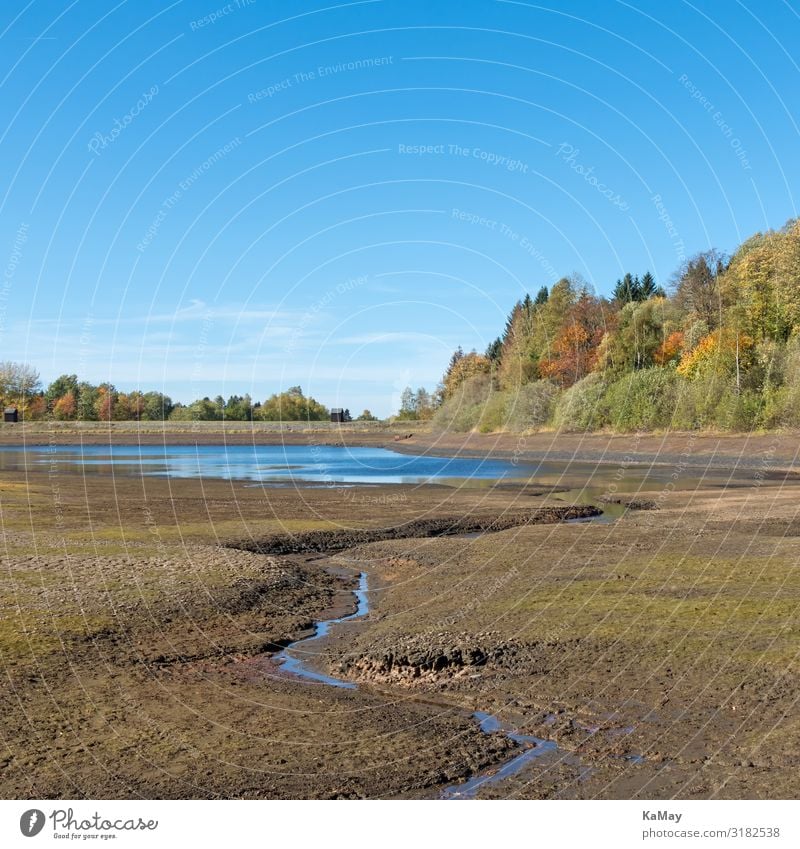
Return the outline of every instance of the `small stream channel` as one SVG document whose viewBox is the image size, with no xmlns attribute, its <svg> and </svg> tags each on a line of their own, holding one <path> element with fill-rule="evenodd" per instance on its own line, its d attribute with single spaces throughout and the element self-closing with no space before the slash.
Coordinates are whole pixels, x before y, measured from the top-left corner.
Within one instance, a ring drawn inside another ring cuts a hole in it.
<svg viewBox="0 0 800 849">
<path fill-rule="evenodd" d="M 519 733 L 492 714 L 476 711 L 472 716 L 478 723 L 481 731 L 486 734 L 502 732 L 524 750 L 498 767 L 494 766 L 490 771 L 484 771 L 462 783 L 446 787 L 442 792 L 442 799 L 472 799 L 483 786 L 501 781 L 520 772 L 531 760 L 549 752 L 559 752 L 555 742 Z M 334 687 L 353 690 L 359 686 L 355 683 L 316 671 L 310 666 L 316 653 L 305 651 L 308 645 L 325 637 L 334 625 L 363 617 L 369 612 L 368 581 L 366 573 L 362 572 L 359 577 L 359 586 L 354 592 L 357 602 L 356 612 L 345 616 L 317 622 L 313 634 L 290 644 L 274 657 L 283 670 L 299 678 Z M 563 757 L 571 759 L 575 757 L 563 752 Z"/>
<path fill-rule="evenodd" d="M 354 613 L 342 617 L 316 622 L 314 632 L 311 636 L 292 642 L 274 658 L 285 671 L 302 678 L 342 689 L 357 689 L 357 684 L 313 670 L 310 665 L 314 652 L 307 656 L 303 647 L 326 636 L 333 625 L 363 617 L 369 612 L 367 575 L 363 571 L 359 577 L 359 586 L 354 592 L 357 602 L 357 607 Z"/>
</svg>

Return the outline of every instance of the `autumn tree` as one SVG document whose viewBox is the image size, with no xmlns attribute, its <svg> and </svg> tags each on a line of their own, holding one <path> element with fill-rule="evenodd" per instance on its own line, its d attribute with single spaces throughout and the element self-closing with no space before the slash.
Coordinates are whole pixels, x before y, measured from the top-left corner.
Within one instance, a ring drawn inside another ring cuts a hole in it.
<svg viewBox="0 0 800 849">
<path fill-rule="evenodd" d="M 116 388 L 111 383 L 104 383 L 97 387 L 94 404 L 94 410 L 96 418 L 101 421 L 111 421 L 114 417 L 114 409 L 117 401 L 118 395 Z"/>
<path fill-rule="evenodd" d="M 38 371 L 29 364 L 6 361 L 0 363 L 0 401 L 5 404 L 12 404 L 24 408 L 27 400 L 37 392 L 40 386 L 40 377 Z"/>
<path fill-rule="evenodd" d="M 723 278 L 723 288 L 729 302 L 734 305 L 731 316 L 741 331 L 757 339 L 787 340 L 794 329 L 800 327 L 800 220 L 794 220 L 780 231 L 771 231 L 765 234 L 758 234 L 745 242 L 735 253 Z"/>
<path fill-rule="evenodd" d="M 129 393 L 117 393 L 112 413 L 114 420 L 120 421 L 135 420 L 140 421 L 144 406 L 144 402 L 142 392 L 134 391 Z"/>
<path fill-rule="evenodd" d="M 71 420 L 75 419 L 77 408 L 77 404 L 74 390 L 69 390 L 63 395 L 57 399 L 53 406 L 53 416 L 58 420 Z"/>
<path fill-rule="evenodd" d="M 724 309 L 724 301 L 720 284 L 721 278 L 725 270 L 724 256 L 715 250 L 710 250 L 696 255 L 685 262 L 677 274 L 673 283 L 675 302 L 678 307 L 687 317 L 689 322 L 703 321 L 710 331 L 720 326 Z"/>
<path fill-rule="evenodd" d="M 539 364 L 540 376 L 550 378 L 563 387 L 570 386 L 591 372 L 596 362 L 598 347 L 606 329 L 606 322 L 602 303 L 596 298 L 584 292 L 571 309 L 551 348 L 550 357 L 541 360 Z"/>
<path fill-rule="evenodd" d="M 460 385 L 466 380 L 478 374 L 490 373 L 490 361 L 484 356 L 479 355 L 474 350 L 467 354 L 462 354 L 449 368 L 443 379 L 443 394 L 445 399 L 452 397 Z"/>
<path fill-rule="evenodd" d="M 754 350 L 754 342 L 752 338 L 730 328 L 720 328 L 704 337 L 693 350 L 684 352 L 676 371 L 685 378 L 693 379 L 711 374 L 722 376 L 736 376 L 738 385 L 738 378 L 742 371 L 746 371 L 752 363 Z"/>
<path fill-rule="evenodd" d="M 65 374 L 60 376 L 50 383 L 45 391 L 44 396 L 48 405 L 52 409 L 57 401 L 69 392 L 72 392 L 76 400 L 79 393 L 78 386 L 78 378 L 76 374 L 69 375 Z"/>
<path fill-rule="evenodd" d="M 654 363 L 659 366 L 664 366 L 677 363 L 683 349 L 685 341 L 685 334 L 681 331 L 675 330 L 668 335 L 654 353 L 653 356 Z"/>
<path fill-rule="evenodd" d="M 33 397 L 27 404 L 24 413 L 25 420 L 40 420 L 45 418 L 47 414 L 47 403 L 42 393 Z"/>
<path fill-rule="evenodd" d="M 678 329 L 681 316 L 667 300 L 659 298 L 652 298 L 646 302 L 625 304 L 616 319 L 617 327 L 606 334 L 598 350 L 597 367 L 617 376 L 629 371 L 639 370 L 656 364 L 656 356 L 671 333 Z"/>
<path fill-rule="evenodd" d="M 580 281 L 562 277 L 550 290 L 541 289 L 535 300 L 527 296 L 515 305 L 507 321 L 503 339 L 503 346 L 498 376 L 501 388 L 514 390 L 540 376 L 538 366 L 540 359 L 552 359 L 552 348 L 564 322 L 580 294 Z"/>
<path fill-rule="evenodd" d="M 544 357 L 550 357 L 553 346 L 563 326 L 569 319 L 576 304 L 588 291 L 585 283 L 579 276 L 561 278 L 551 289 L 547 301 L 537 309 L 532 322 L 532 334 L 529 349 L 529 356 L 537 361 Z"/>
<path fill-rule="evenodd" d="M 273 394 L 254 412 L 254 416 L 261 420 L 272 421 L 321 421 L 329 418 L 329 410 L 323 405 L 311 397 L 305 397 L 300 386 L 295 386 L 282 393 Z"/>
</svg>

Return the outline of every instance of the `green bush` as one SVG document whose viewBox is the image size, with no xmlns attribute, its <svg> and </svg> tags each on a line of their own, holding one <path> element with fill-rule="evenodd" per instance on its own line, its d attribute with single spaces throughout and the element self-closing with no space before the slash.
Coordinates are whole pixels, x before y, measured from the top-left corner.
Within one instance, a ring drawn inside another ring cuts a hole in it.
<svg viewBox="0 0 800 849">
<path fill-rule="evenodd" d="M 607 384 L 600 374 L 594 373 L 588 375 L 561 394 L 556 403 L 553 415 L 553 423 L 556 428 L 566 431 L 582 431 L 599 429 L 606 424 L 602 402 Z"/>
<path fill-rule="evenodd" d="M 454 395 L 442 404 L 434 416 L 434 426 L 442 429 L 462 432 L 474 430 L 484 433 L 506 430 L 517 433 L 538 429 L 550 419 L 559 389 L 549 381 L 535 381 L 516 390 L 498 391 L 487 375 L 480 375 L 469 379 L 457 389 Z"/>
<path fill-rule="evenodd" d="M 749 431 L 760 424 L 763 405 L 762 394 L 749 391 L 738 393 L 733 388 L 724 393 L 715 411 L 714 423 L 719 429 L 737 431 Z"/>
<path fill-rule="evenodd" d="M 505 407 L 505 429 L 515 433 L 521 433 L 539 429 L 550 420 L 560 389 L 549 381 L 541 380 L 522 386 L 518 391 L 508 394 Z"/>
<path fill-rule="evenodd" d="M 482 415 L 484 406 L 492 395 L 497 393 L 493 391 L 491 377 L 485 374 L 481 374 L 467 379 L 457 387 L 453 395 L 444 402 L 437 410 L 433 418 L 433 426 L 439 429 L 460 432 L 467 432 L 476 428 Z"/>
<path fill-rule="evenodd" d="M 609 387 L 601 403 L 606 422 L 616 430 L 623 431 L 648 430 L 670 427 L 676 407 L 678 376 L 672 368 L 653 367 L 629 373 Z"/>
<path fill-rule="evenodd" d="M 726 394 L 736 386 L 732 378 L 710 373 L 690 381 L 679 377 L 676 391 L 675 406 L 671 423 L 672 429 L 685 430 L 718 427 L 717 421 L 718 409 Z"/>
<path fill-rule="evenodd" d="M 773 366 L 772 379 L 765 386 L 763 392 L 763 405 L 760 422 L 763 427 L 774 428 L 800 427 L 800 337 L 796 336 L 790 339 L 780 360 L 776 357 L 778 367 Z M 781 385 L 779 381 L 774 378 L 779 376 Z"/>
<path fill-rule="evenodd" d="M 506 414 L 509 397 L 509 393 L 495 390 L 490 395 L 481 410 L 476 426 L 478 431 L 482 433 L 488 433 L 506 429 Z"/>
</svg>

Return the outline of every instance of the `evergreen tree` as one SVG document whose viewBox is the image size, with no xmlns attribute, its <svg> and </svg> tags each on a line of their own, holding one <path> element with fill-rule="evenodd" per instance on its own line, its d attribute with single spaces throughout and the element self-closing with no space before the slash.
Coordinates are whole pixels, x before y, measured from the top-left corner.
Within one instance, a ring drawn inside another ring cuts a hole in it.
<svg viewBox="0 0 800 849">
<path fill-rule="evenodd" d="M 638 279 L 633 277 L 630 273 L 626 273 L 622 279 L 617 281 L 615 285 L 613 295 L 615 300 L 621 305 L 642 300 L 641 288 L 641 284 Z"/>
<path fill-rule="evenodd" d="M 448 367 L 447 372 L 451 371 L 455 367 L 459 360 L 465 356 L 462 347 L 459 345 L 458 347 L 451 357 Z"/>
<path fill-rule="evenodd" d="M 639 300 L 647 300 L 653 297 L 657 297 L 659 290 L 651 273 L 648 270 L 643 276 L 640 282 L 639 288 L 640 290 L 640 296 Z"/>
<path fill-rule="evenodd" d="M 534 300 L 535 305 L 540 306 L 546 303 L 549 296 L 549 292 L 547 286 L 542 286 L 539 290 Z"/>
<path fill-rule="evenodd" d="M 503 345 L 501 338 L 498 337 L 488 345 L 484 356 L 494 364 L 497 364 L 501 358 Z"/>
<path fill-rule="evenodd" d="M 522 309 L 522 305 L 521 302 L 517 301 L 508 316 L 501 339 L 504 347 L 506 347 L 511 341 L 514 335 L 515 324 Z"/>
</svg>

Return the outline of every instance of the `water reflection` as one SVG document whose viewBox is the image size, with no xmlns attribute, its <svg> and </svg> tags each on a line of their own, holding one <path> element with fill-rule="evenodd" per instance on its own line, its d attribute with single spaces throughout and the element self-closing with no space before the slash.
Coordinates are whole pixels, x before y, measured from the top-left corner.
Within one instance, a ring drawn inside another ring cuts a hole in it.
<svg viewBox="0 0 800 849">
<path fill-rule="evenodd" d="M 280 445 L 276 446 L 96 446 L 89 445 L 81 447 L 64 446 L 20 448 L 0 447 L 0 469 L 21 471 L 48 468 L 77 469 L 89 474 L 126 474 L 180 478 L 214 478 L 244 480 L 272 484 L 289 484 L 296 482 L 321 485 L 360 484 L 413 484 L 434 482 L 446 484 L 468 480 L 498 481 L 529 477 L 530 469 L 503 460 L 472 458 L 454 458 L 400 454 L 382 448 Z"/>
</svg>

